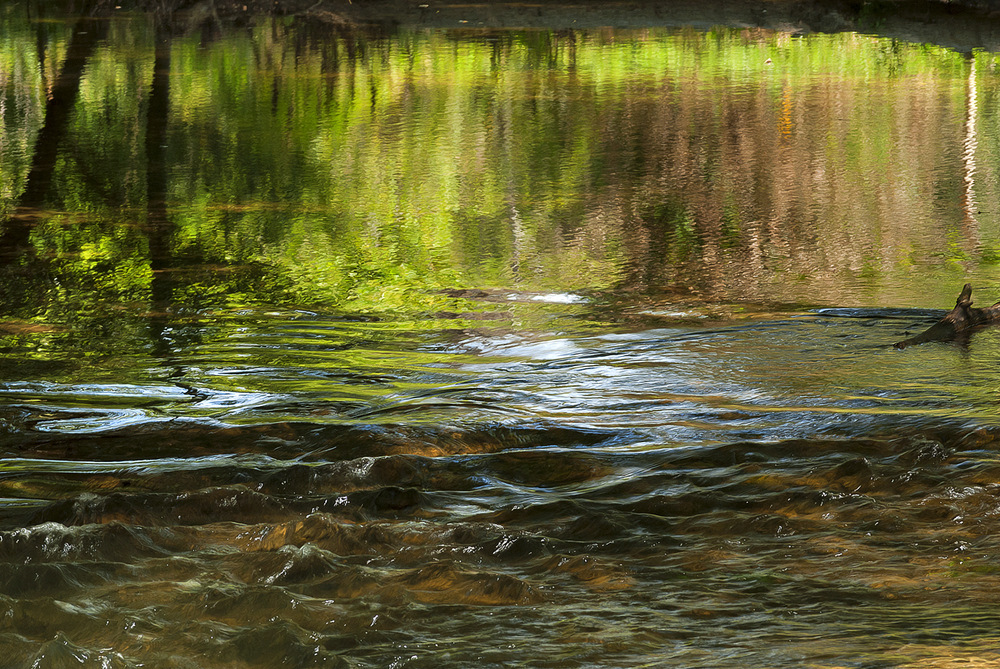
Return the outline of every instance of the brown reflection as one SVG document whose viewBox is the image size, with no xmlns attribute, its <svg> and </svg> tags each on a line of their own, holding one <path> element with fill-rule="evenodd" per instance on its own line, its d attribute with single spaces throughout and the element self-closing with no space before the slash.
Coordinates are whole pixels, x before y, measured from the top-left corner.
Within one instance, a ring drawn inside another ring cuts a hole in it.
<svg viewBox="0 0 1000 669">
<path fill-rule="evenodd" d="M 635 168 L 636 190 L 617 189 L 599 207 L 605 218 L 624 222 L 629 261 L 625 288 L 696 294 L 710 300 L 793 299 L 835 303 L 872 302 L 880 283 L 915 255 L 922 258 L 955 244 L 966 252 L 977 247 L 976 223 L 955 235 L 950 227 L 960 222 L 951 212 L 960 197 L 971 197 L 968 184 L 975 171 L 977 105 L 973 78 L 969 84 L 963 163 L 949 159 L 960 140 L 957 110 L 947 99 L 947 83 L 928 77 L 914 82 L 888 79 L 869 84 L 855 78 L 785 72 L 788 63 L 760 63 L 763 74 L 748 81 L 710 88 L 684 78 L 668 81 L 655 98 L 626 98 L 627 112 L 609 132 L 604 152 L 615 157 L 639 127 L 645 129 L 635 140 L 646 148 Z M 877 109 L 896 115 L 890 122 L 878 117 Z M 965 171 L 966 187 L 958 186 L 958 171 Z"/>
</svg>

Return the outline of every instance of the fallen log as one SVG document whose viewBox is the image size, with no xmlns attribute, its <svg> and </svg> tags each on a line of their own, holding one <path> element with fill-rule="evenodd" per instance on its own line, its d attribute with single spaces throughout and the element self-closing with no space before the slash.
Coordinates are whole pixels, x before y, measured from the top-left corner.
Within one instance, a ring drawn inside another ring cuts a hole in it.
<svg viewBox="0 0 1000 669">
<path fill-rule="evenodd" d="M 982 326 L 1000 322 L 1000 301 L 987 308 L 978 308 L 972 307 L 972 287 L 967 282 L 957 299 L 955 308 L 936 323 L 919 335 L 896 343 L 892 346 L 897 349 L 933 341 L 966 341 L 973 330 Z"/>
</svg>

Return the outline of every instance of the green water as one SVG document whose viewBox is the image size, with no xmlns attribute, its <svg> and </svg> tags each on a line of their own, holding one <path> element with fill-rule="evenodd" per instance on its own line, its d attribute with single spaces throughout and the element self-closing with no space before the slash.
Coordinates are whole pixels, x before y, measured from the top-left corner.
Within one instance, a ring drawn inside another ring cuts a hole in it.
<svg viewBox="0 0 1000 669">
<path fill-rule="evenodd" d="M 29 2 L 0 6 L 0 652 L 2 666 L 220 667 L 949 666 L 997 663 L 994 617 L 1000 509 L 997 448 L 1000 333 L 986 328 L 964 342 L 934 342 L 897 351 L 891 345 L 928 327 L 971 281 L 979 307 L 1000 299 L 1000 135 L 998 58 L 850 33 L 806 36 L 722 28 L 578 31 L 364 30 L 290 16 L 186 31 L 137 12 L 81 20 Z"/>
</svg>

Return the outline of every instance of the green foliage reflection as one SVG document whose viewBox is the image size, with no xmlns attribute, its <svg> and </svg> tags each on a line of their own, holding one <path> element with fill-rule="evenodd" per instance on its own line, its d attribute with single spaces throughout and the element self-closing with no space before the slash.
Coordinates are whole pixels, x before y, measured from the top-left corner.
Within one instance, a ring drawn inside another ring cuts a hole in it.
<svg viewBox="0 0 1000 669">
<path fill-rule="evenodd" d="M 992 77 L 977 78 L 978 116 L 967 124 L 970 68 L 994 72 L 995 57 L 980 53 L 971 61 L 944 49 L 847 34 L 800 38 L 735 30 L 556 33 L 472 33 L 414 32 L 379 38 L 303 22 L 269 20 L 207 44 L 198 36 L 175 36 L 170 47 L 169 103 L 164 150 L 168 229 L 146 212 L 148 160 L 144 148 L 156 32 L 146 16 L 116 20 L 87 66 L 40 220 L 30 226 L 31 253 L 13 260 L 37 285 L 30 299 L 2 305 L 7 317 L 59 323 L 137 303 L 156 313 L 154 281 L 168 282 L 174 310 L 270 304 L 319 305 L 354 313 L 415 314 L 465 308 L 440 290 L 474 286 L 524 290 L 690 292 L 712 299 L 835 302 L 946 302 L 954 288 L 940 279 L 972 270 L 989 274 L 1000 246 L 1000 231 L 993 217 L 968 213 L 996 199 L 997 87 Z M 7 12 L 0 41 L 4 109 L 0 155 L 0 208 L 10 217 L 24 188 L 34 137 L 44 121 L 44 88 L 59 71 L 52 58 L 65 51 L 69 34 Z M 963 194 L 969 170 L 960 153 L 970 126 L 980 135 L 972 202 Z M 155 259 L 159 236 L 166 239 L 168 259 Z M 791 286 L 790 275 L 815 278 Z"/>
</svg>

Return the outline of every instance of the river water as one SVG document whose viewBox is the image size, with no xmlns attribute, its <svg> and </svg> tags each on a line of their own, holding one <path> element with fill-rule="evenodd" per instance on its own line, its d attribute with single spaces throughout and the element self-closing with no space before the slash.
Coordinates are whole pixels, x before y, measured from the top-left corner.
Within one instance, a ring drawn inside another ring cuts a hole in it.
<svg viewBox="0 0 1000 669">
<path fill-rule="evenodd" d="M 996 591 L 1000 585 L 1000 331 L 986 328 L 961 341 L 892 348 L 940 318 L 969 281 L 979 307 L 1000 299 L 1000 132 L 998 58 L 850 33 L 804 36 L 736 29 L 603 31 L 361 30 L 306 17 L 164 28 L 143 13 L 77 21 L 28 3 L 0 14 L 0 233 L 0 667 L 997 667 Z"/>
</svg>

